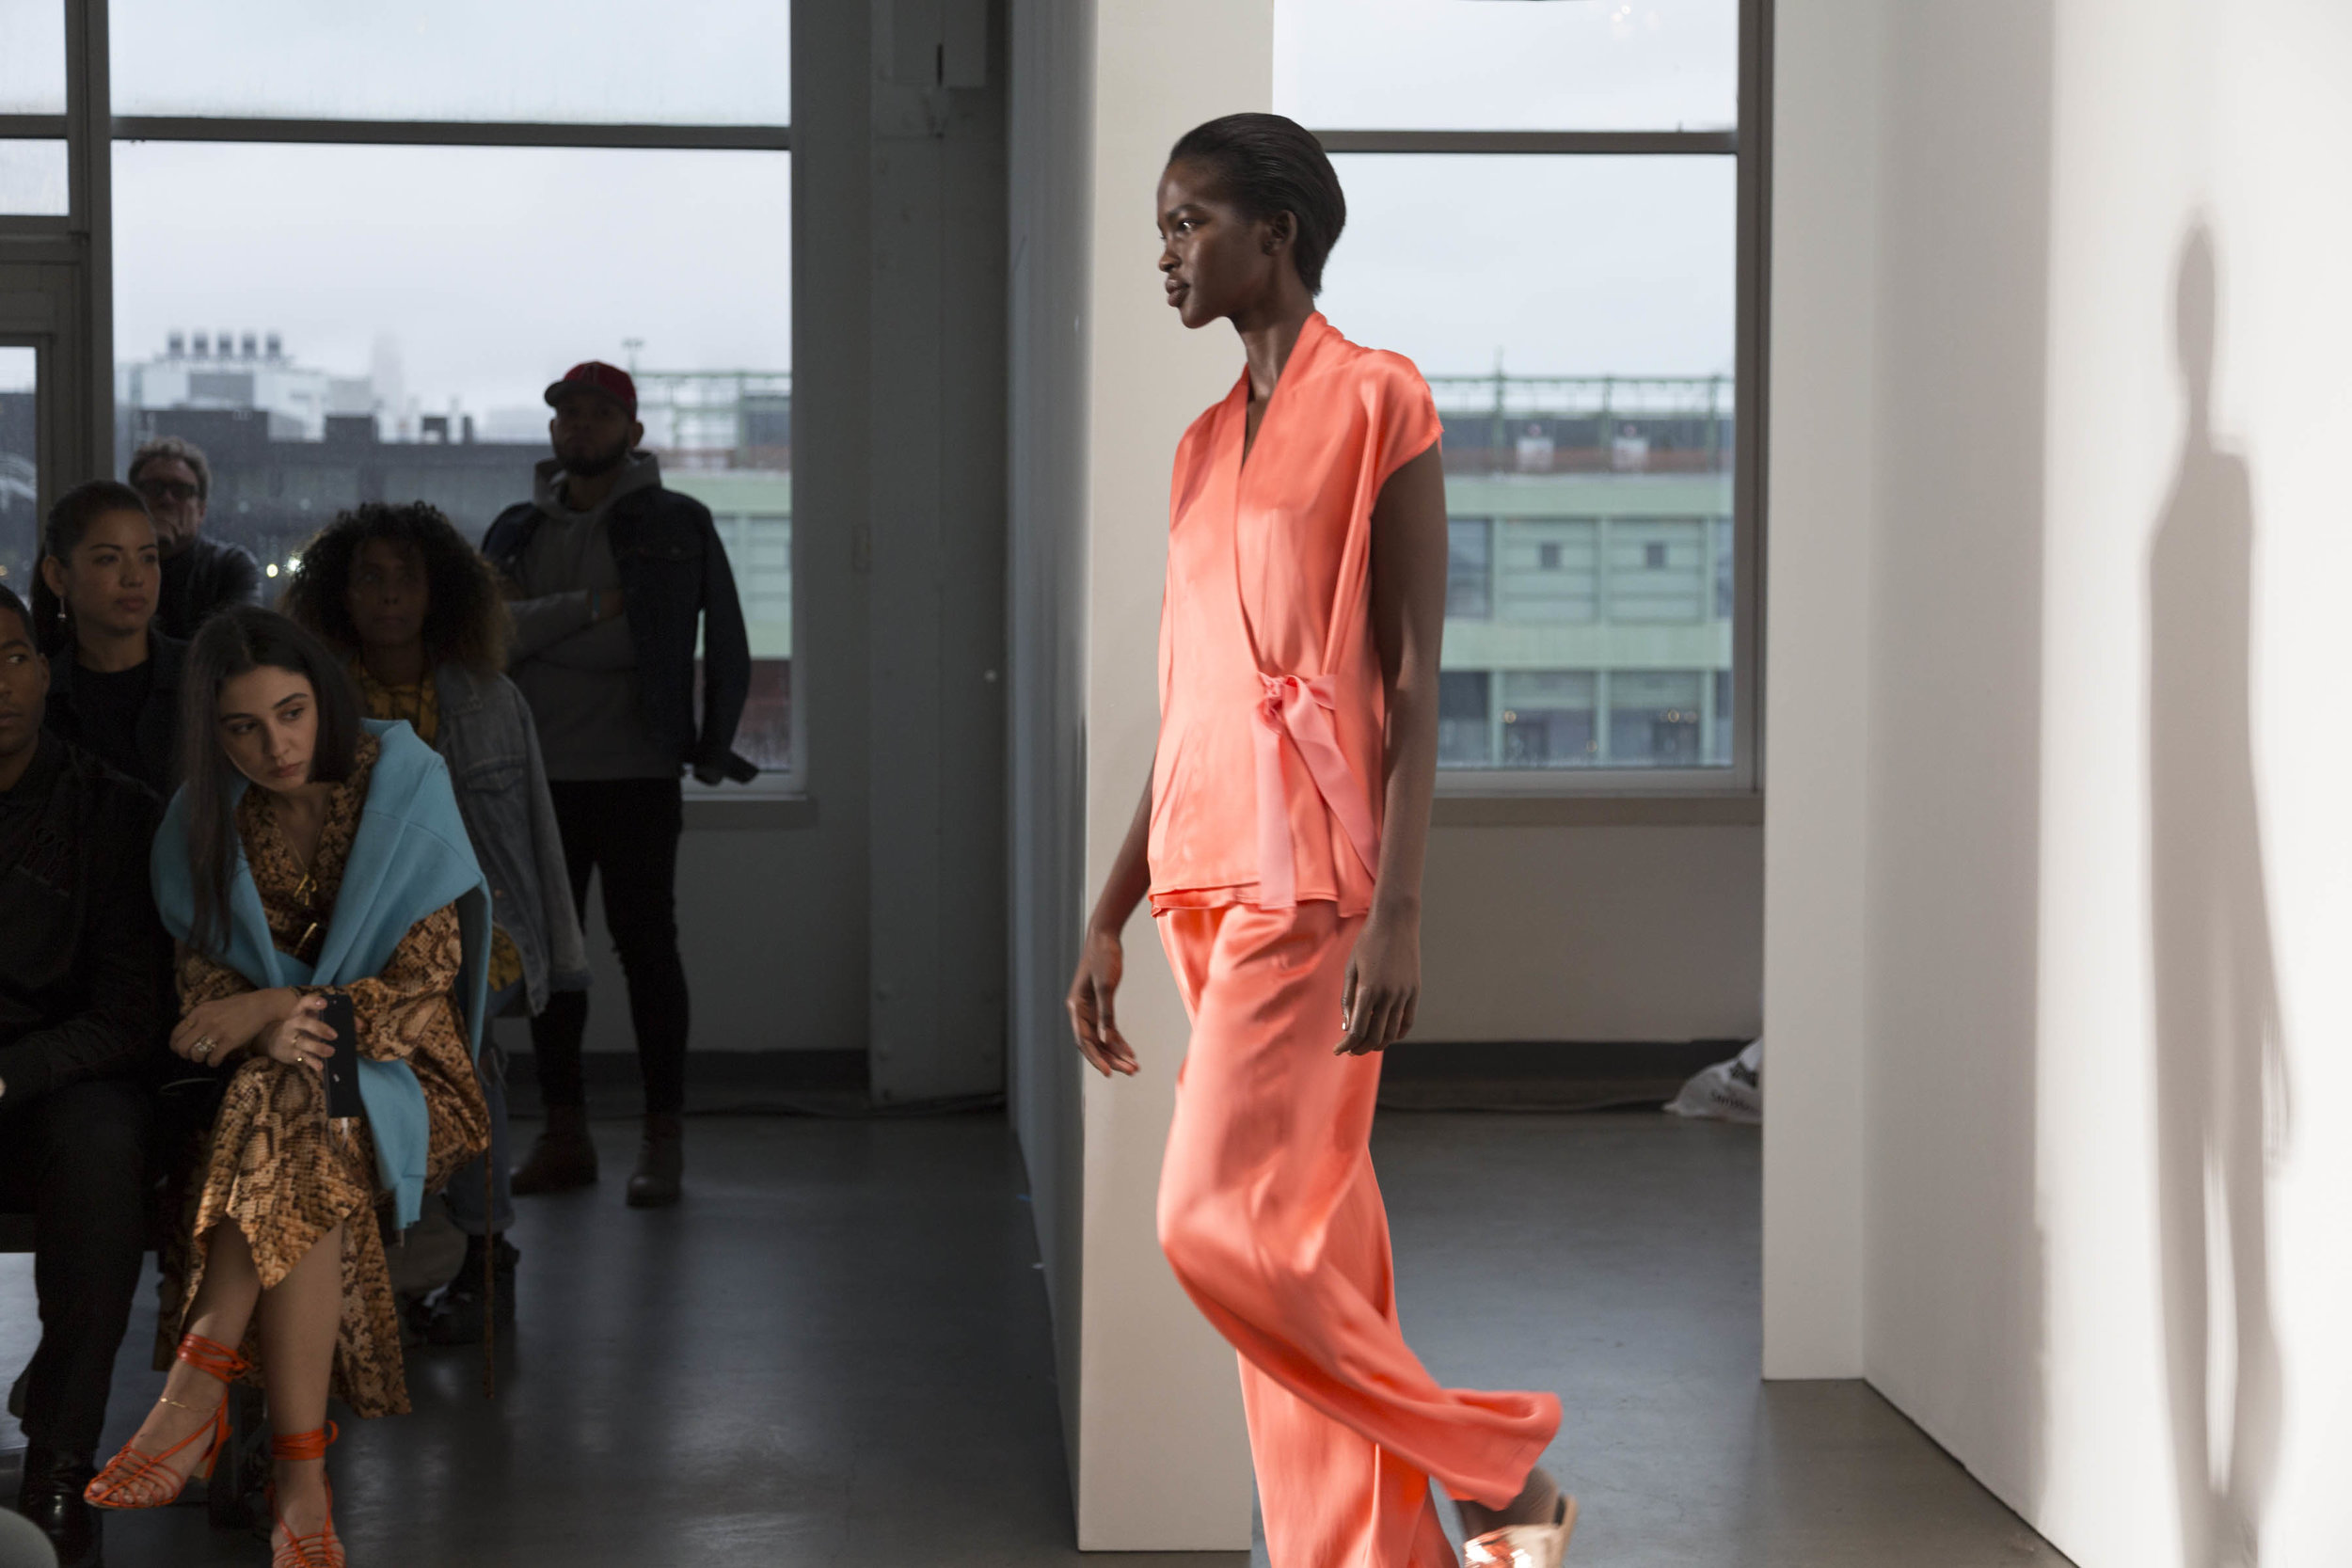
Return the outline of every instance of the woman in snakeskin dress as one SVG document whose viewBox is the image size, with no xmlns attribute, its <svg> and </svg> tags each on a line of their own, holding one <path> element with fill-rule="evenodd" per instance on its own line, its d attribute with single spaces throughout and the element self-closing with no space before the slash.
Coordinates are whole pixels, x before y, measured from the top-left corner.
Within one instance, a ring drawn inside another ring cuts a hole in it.
<svg viewBox="0 0 2352 1568">
<path fill-rule="evenodd" d="M 364 722 L 342 663 L 294 624 L 266 610 L 238 610 L 210 622 L 193 647 L 186 681 L 188 768 L 156 846 L 155 886 L 166 924 L 180 940 L 181 1019 L 170 1046 L 193 1066 L 224 1074 L 222 1096 L 190 1186 L 187 1224 L 167 1260 L 167 1332 L 178 1341 L 163 1395 L 138 1433 L 90 1487 L 90 1501 L 116 1508 L 159 1507 L 212 1460 L 227 1383 L 261 1371 L 269 1392 L 274 1460 L 274 1560 L 283 1566 L 342 1563 L 324 1469 L 329 1392 L 363 1418 L 408 1409 L 380 1216 L 409 1224 L 419 1197 L 487 1146 L 487 1116 L 474 1069 L 487 944 L 486 899 L 440 761 L 405 725 Z M 330 1120 L 323 1073 L 334 1038 L 321 1015 L 330 992 L 350 998 L 367 1115 Z"/>
</svg>

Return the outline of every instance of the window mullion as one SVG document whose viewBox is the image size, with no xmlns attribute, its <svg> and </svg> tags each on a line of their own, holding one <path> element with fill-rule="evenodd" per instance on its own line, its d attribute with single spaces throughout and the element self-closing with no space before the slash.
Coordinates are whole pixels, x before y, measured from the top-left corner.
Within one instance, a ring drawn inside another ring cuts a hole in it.
<svg viewBox="0 0 2352 1568">
<path fill-rule="evenodd" d="M 749 150 L 789 151 L 791 129 L 786 125 L 757 125 L 310 119 L 268 117 L 121 116 L 111 122 L 116 139 L 151 141 Z"/>
</svg>

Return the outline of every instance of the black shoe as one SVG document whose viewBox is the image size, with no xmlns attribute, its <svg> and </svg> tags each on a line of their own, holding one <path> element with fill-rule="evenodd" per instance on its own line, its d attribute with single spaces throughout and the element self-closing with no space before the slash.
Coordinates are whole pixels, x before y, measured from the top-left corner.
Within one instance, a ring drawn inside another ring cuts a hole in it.
<svg viewBox="0 0 2352 1568">
<path fill-rule="evenodd" d="M 484 1267 L 485 1256 L 489 1256 L 495 1289 L 495 1321 L 501 1330 L 511 1329 L 515 1321 L 516 1271 L 520 1252 L 501 1237 L 469 1237 L 464 1261 L 447 1288 L 414 1320 L 423 1343 L 438 1346 L 480 1344 L 492 1315 L 485 1292 Z"/>
<path fill-rule="evenodd" d="M 682 1196 L 682 1118 L 675 1114 L 650 1114 L 645 1117 L 644 1133 L 637 1166 L 628 1185 L 626 1199 L 628 1206 L 642 1208 L 675 1205 Z"/>
<path fill-rule="evenodd" d="M 39 1528 L 58 1558 L 59 1568 L 103 1568 L 102 1516 L 84 1499 L 84 1491 L 97 1472 L 88 1457 L 60 1455 L 49 1449 L 33 1449 L 26 1450 L 17 1510 Z"/>
<path fill-rule="evenodd" d="M 519 1196 L 571 1191 L 593 1184 L 597 1180 L 597 1157 L 588 1132 L 584 1107 L 550 1106 L 547 1112 L 547 1121 L 524 1164 L 511 1175 L 511 1192 Z"/>
</svg>

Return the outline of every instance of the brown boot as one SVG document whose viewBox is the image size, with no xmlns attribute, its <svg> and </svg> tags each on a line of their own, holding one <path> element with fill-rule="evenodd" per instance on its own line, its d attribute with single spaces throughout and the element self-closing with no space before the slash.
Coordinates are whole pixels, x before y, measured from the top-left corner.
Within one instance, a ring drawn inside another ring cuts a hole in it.
<svg viewBox="0 0 2352 1568">
<path fill-rule="evenodd" d="M 630 1207 L 648 1208 L 676 1204 L 682 1196 L 682 1119 L 675 1114 L 650 1114 L 645 1118 L 644 1134 L 635 1172 L 628 1182 L 626 1201 Z"/>
<path fill-rule="evenodd" d="M 512 1192 L 518 1196 L 570 1191 L 591 1185 L 598 1180 L 596 1149 L 588 1134 L 584 1107 L 551 1106 L 547 1109 L 547 1122 L 524 1164 L 512 1174 Z"/>
</svg>

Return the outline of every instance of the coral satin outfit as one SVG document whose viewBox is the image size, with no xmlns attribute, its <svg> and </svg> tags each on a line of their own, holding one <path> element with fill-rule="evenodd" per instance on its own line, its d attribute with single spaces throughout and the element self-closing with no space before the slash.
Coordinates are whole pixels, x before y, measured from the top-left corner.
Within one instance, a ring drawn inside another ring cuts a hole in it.
<svg viewBox="0 0 2352 1568">
<path fill-rule="evenodd" d="M 1159 1187 L 1162 1248 L 1191 1298 L 1236 1350 L 1270 1558 L 1276 1568 L 1428 1568 L 1454 1563 L 1427 1482 L 1498 1508 L 1518 1493 L 1561 1419 L 1554 1395 L 1441 1388 L 1406 1345 L 1396 1314 L 1388 1228 L 1368 1150 L 1381 1056 L 1337 1056 L 1344 971 L 1372 902 L 1384 782 L 1384 686 L 1369 611 L 1371 511 L 1390 474 L 1438 440 L 1440 426 L 1426 387 L 1409 360 L 1349 343 L 1317 312 L 1303 326 L 1244 463 L 1248 377 L 1192 424 L 1176 452 L 1160 652 L 1162 714 L 1150 830 L 1152 909 L 1194 1024 Z"/>
</svg>

